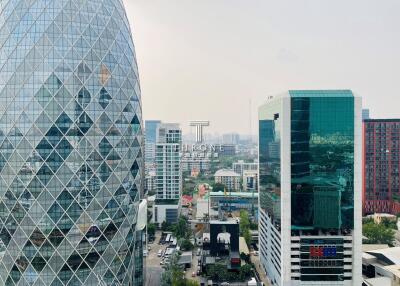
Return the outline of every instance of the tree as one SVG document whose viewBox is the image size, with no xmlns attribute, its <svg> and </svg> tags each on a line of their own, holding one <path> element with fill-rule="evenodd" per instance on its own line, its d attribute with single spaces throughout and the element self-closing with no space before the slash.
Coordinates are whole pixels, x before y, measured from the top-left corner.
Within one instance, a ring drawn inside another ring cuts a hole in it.
<svg viewBox="0 0 400 286">
<path fill-rule="evenodd" d="M 245 230 L 250 229 L 250 222 L 248 212 L 244 210 L 240 210 L 240 230 L 242 235 Z"/>
<path fill-rule="evenodd" d="M 240 259 L 246 262 L 246 263 L 250 263 L 250 255 L 246 254 L 242 252 L 241 254 L 240 252 Z"/>
<path fill-rule="evenodd" d="M 179 255 L 180 254 L 176 253 L 170 257 L 170 261 L 167 265 L 165 270 L 161 277 L 161 285 L 164 286 L 185 286 L 185 284 L 180 284 L 185 280 L 184 277 L 184 273 L 181 267 L 179 266 L 178 265 Z"/>
<path fill-rule="evenodd" d="M 170 261 L 167 265 L 165 270 L 161 277 L 161 286 L 199 286 L 199 285 L 196 281 L 187 279 L 184 277 L 185 275 L 183 270 L 181 266 L 178 266 L 179 257 L 180 257 L 179 253 L 175 253 L 175 254 L 171 256 Z"/>
<path fill-rule="evenodd" d="M 193 280 L 191 280 L 187 279 L 186 282 L 186 286 L 199 286 L 199 283 L 197 281 Z"/>
<path fill-rule="evenodd" d="M 149 236 L 150 237 L 154 237 L 155 235 L 156 228 L 155 224 L 150 224 L 152 223 L 148 224 L 147 231 L 147 232 Z"/>
<path fill-rule="evenodd" d="M 240 213 L 240 232 L 241 236 L 243 236 L 246 241 L 247 245 L 250 246 L 251 242 L 251 237 L 250 228 L 251 224 L 249 218 L 248 212 L 244 210 L 241 210 Z"/>
<path fill-rule="evenodd" d="M 239 277 L 240 277 L 240 281 L 244 281 L 248 278 L 251 277 L 252 273 L 252 265 L 248 264 L 246 264 L 240 268 Z"/>
<path fill-rule="evenodd" d="M 163 221 L 161 225 L 161 229 L 162 231 L 166 231 L 170 228 L 170 224 L 168 222 L 164 221 Z"/>
<path fill-rule="evenodd" d="M 207 277 L 214 281 L 226 281 L 230 279 L 230 276 L 225 265 L 219 264 L 215 264 L 213 265 L 209 265 L 207 268 Z"/>
<path fill-rule="evenodd" d="M 183 239 L 180 246 L 182 251 L 189 251 L 193 250 L 193 246 L 194 247 L 192 243 L 191 243 L 189 239 Z"/>
<path fill-rule="evenodd" d="M 215 192 L 221 192 L 225 191 L 226 186 L 224 184 L 220 183 L 214 183 L 212 186 L 212 191 Z"/>
<path fill-rule="evenodd" d="M 249 229 L 246 229 L 243 234 L 243 236 L 245 240 L 247 245 L 249 246 L 251 245 L 252 237 Z"/>
<path fill-rule="evenodd" d="M 177 224 L 175 225 L 174 236 L 179 239 L 182 238 L 188 238 L 190 235 L 190 231 L 191 231 L 188 224 L 187 218 L 186 218 L 182 216 L 179 219 Z"/>
<path fill-rule="evenodd" d="M 387 218 L 382 218 L 381 223 L 383 225 L 388 228 L 390 228 L 396 230 L 397 230 L 397 221 Z"/>
<path fill-rule="evenodd" d="M 226 265 L 220 264 L 216 264 L 212 265 L 209 265 L 206 270 L 208 278 L 214 281 L 246 281 L 250 276 L 251 278 L 253 270 L 251 264 L 247 264 L 241 267 L 239 271 L 240 272 L 229 272 L 227 269 Z"/>
<path fill-rule="evenodd" d="M 368 238 L 367 239 L 365 243 L 370 244 L 387 244 L 392 245 L 394 238 L 395 231 L 393 229 L 389 228 L 382 224 L 368 223 L 367 223 L 363 225 L 363 235 Z"/>
</svg>

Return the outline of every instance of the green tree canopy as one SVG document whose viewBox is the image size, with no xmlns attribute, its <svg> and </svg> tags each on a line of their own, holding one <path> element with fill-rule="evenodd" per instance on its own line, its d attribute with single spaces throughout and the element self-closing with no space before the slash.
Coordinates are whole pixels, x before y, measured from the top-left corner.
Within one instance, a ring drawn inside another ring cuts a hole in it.
<svg viewBox="0 0 400 286">
<path fill-rule="evenodd" d="M 241 210 L 240 213 L 240 233 L 245 239 L 248 246 L 250 246 L 251 242 L 251 235 L 250 231 L 251 223 L 249 217 L 248 212 L 244 210 Z"/>
<path fill-rule="evenodd" d="M 179 239 L 184 238 L 189 238 L 191 233 L 191 231 L 187 218 L 186 218 L 182 216 L 178 219 L 178 223 L 175 225 L 174 236 Z"/>
<path fill-rule="evenodd" d="M 183 239 L 180 246 L 182 251 L 188 251 L 193 250 L 193 246 L 194 247 L 192 243 L 191 243 L 189 239 Z"/>
<path fill-rule="evenodd" d="M 379 224 L 371 223 L 370 222 L 363 225 L 363 235 L 368 238 L 367 239 L 364 243 L 371 244 L 387 244 L 392 245 L 394 238 L 395 231 L 392 229 L 387 227 L 383 224 Z"/>
<path fill-rule="evenodd" d="M 147 228 L 147 232 L 150 237 L 154 237 L 156 231 L 156 227 L 155 224 L 150 224 L 152 223 L 148 224 Z"/>
<path fill-rule="evenodd" d="M 223 192 L 225 190 L 226 186 L 224 184 L 220 183 L 214 183 L 212 186 L 212 191 L 215 192 Z"/>
</svg>

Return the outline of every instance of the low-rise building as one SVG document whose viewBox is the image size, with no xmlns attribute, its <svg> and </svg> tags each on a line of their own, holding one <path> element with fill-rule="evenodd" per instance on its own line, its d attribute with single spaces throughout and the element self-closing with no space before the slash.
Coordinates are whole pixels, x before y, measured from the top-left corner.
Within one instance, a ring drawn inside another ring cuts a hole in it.
<svg viewBox="0 0 400 286">
<path fill-rule="evenodd" d="M 258 162 L 245 162 L 244 160 L 240 160 L 232 164 L 233 171 L 242 176 L 245 171 L 253 171 L 257 172 L 258 170 Z"/>
<path fill-rule="evenodd" d="M 377 213 L 370 215 L 366 216 L 367 218 L 371 218 L 373 219 L 375 224 L 380 224 L 384 219 L 396 222 L 397 220 L 397 216 L 391 214 L 383 213 Z"/>
<path fill-rule="evenodd" d="M 258 193 L 252 192 L 254 193 L 244 192 L 210 192 L 209 196 L 210 204 L 210 208 L 221 211 L 233 211 L 240 210 L 244 209 L 250 212 L 254 211 L 255 213 L 258 208 Z"/>
<path fill-rule="evenodd" d="M 216 172 L 214 176 L 215 180 L 215 183 L 220 183 L 226 186 L 227 191 L 239 191 L 240 189 L 240 175 L 229 169 L 221 169 Z"/>
<path fill-rule="evenodd" d="M 193 201 L 193 197 L 188 195 L 183 195 L 182 198 L 182 206 L 185 207 L 189 207 L 191 206 Z"/>
<path fill-rule="evenodd" d="M 364 285 L 370 286 L 385 285 L 396 286 L 400 286 L 400 247 L 389 247 L 386 245 L 363 245 L 362 266 L 363 275 L 364 279 Z"/>
</svg>

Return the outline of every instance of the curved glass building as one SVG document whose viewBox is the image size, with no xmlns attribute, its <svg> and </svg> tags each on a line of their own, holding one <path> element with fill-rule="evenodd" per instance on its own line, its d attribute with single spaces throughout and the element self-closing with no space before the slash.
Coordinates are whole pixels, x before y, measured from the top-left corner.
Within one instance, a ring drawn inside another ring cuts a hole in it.
<svg viewBox="0 0 400 286">
<path fill-rule="evenodd" d="M 141 232 L 136 223 L 138 209 L 142 188 L 143 147 L 140 90 L 133 42 L 122 0 L 1 0 L 0 5 L 0 285 L 141 285 L 143 270 Z"/>
</svg>

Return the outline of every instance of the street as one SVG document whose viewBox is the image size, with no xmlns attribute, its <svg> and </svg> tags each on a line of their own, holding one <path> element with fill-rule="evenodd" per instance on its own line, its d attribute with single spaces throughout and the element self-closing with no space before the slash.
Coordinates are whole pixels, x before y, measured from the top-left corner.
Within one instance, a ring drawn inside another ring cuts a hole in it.
<svg viewBox="0 0 400 286">
<path fill-rule="evenodd" d="M 161 249 L 165 250 L 165 249 L 167 245 L 159 245 L 158 243 L 160 239 L 161 236 L 161 232 L 157 231 L 155 235 L 155 241 L 151 244 L 148 245 L 152 248 L 151 249 L 148 253 L 147 259 L 146 280 L 146 286 L 160 286 L 161 276 L 164 271 L 162 268 L 160 264 L 161 259 L 162 258 L 157 256 L 159 250 Z"/>
</svg>

